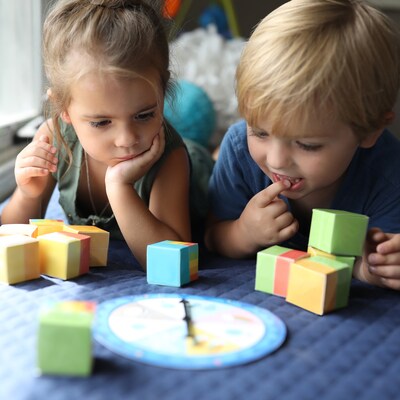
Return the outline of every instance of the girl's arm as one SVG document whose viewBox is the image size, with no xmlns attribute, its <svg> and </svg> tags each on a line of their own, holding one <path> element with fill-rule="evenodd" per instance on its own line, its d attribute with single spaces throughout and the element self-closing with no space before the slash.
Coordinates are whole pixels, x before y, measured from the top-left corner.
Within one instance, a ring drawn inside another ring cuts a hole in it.
<svg viewBox="0 0 400 400">
<path fill-rule="evenodd" d="M 149 208 L 138 195 L 131 182 L 127 183 L 106 181 L 107 194 L 116 219 L 123 235 L 132 252 L 144 269 L 146 269 L 146 259 L 147 245 L 164 240 L 191 241 L 189 201 L 189 163 L 188 156 L 184 148 L 178 148 L 170 154 L 158 172 L 151 191 Z"/>
<path fill-rule="evenodd" d="M 15 166 L 15 177 L 17 186 L 9 201 L 3 209 L 1 217 L 2 224 L 17 223 L 28 223 L 30 218 L 43 218 L 45 214 L 47 206 L 56 183 L 51 174 L 56 170 L 58 161 L 55 155 L 56 150 L 52 144 L 51 122 L 47 121 L 41 126 L 30 144 L 29 144 L 17 155 Z"/>
</svg>

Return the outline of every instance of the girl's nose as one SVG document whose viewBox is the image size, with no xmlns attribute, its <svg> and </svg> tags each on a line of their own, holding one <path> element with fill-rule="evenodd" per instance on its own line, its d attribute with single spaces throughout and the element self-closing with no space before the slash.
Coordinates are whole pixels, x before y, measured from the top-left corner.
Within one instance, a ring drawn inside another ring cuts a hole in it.
<svg viewBox="0 0 400 400">
<path fill-rule="evenodd" d="M 139 139 L 139 133 L 137 127 L 136 127 L 132 124 L 120 127 L 118 130 L 117 135 L 115 141 L 115 145 L 118 147 L 131 147 L 138 143 Z"/>
</svg>

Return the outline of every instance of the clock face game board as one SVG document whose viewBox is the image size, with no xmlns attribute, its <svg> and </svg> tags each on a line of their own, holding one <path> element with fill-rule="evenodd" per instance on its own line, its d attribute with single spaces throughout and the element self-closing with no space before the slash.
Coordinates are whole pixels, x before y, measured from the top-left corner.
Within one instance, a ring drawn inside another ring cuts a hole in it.
<svg viewBox="0 0 400 400">
<path fill-rule="evenodd" d="M 98 305 L 96 321 L 94 325 L 94 336 L 96 340 L 114 352 L 131 359 L 156 366 L 179 369 L 208 369 L 234 366 L 254 361 L 278 349 L 286 339 L 286 326 L 276 315 L 265 309 L 245 303 L 219 298 L 189 295 L 165 294 L 149 294 L 145 295 L 123 297 L 106 301 Z"/>
</svg>

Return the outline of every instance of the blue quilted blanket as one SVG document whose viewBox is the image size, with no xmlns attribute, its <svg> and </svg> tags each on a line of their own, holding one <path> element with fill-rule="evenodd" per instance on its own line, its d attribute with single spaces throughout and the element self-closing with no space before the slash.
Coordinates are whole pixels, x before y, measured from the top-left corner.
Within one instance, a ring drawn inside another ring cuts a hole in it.
<svg viewBox="0 0 400 400">
<path fill-rule="evenodd" d="M 104 268 L 92 268 L 90 273 L 70 281 L 63 281 L 48 277 L 12 286 L 0 285 L 0 400 L 24 400 L 119 399 L 162 400 L 225 399 L 253 400 L 276 399 L 341 399 L 369 399 L 374 400 L 399 399 L 400 359 L 400 293 L 369 286 L 356 281 L 352 282 L 348 307 L 323 316 L 318 316 L 288 303 L 282 298 L 255 291 L 255 260 L 231 260 L 210 255 L 201 248 L 199 279 L 181 288 L 148 285 L 145 274 L 136 265 L 124 243 L 112 242 L 110 247 L 109 266 Z M 227 368 L 200 371 L 167 369 L 144 364 L 120 357 L 95 341 L 93 350 L 95 361 L 92 375 L 87 378 L 36 376 L 36 338 L 39 308 L 46 300 L 89 300 L 100 302 L 122 296 L 138 295 L 146 293 L 179 293 L 220 297 L 249 303 L 270 310 L 283 320 L 289 330 L 286 342 L 275 352 L 250 364 Z"/>
</svg>

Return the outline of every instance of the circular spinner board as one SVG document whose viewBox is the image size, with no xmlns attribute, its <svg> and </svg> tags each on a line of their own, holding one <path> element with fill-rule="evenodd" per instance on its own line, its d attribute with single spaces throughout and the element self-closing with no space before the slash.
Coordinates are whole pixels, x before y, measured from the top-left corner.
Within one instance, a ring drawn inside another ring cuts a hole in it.
<svg viewBox="0 0 400 400">
<path fill-rule="evenodd" d="M 286 326 L 276 315 L 265 309 L 237 301 L 211 297 L 188 295 L 164 294 L 150 294 L 146 295 L 122 297 L 101 303 L 96 310 L 96 322 L 94 328 L 94 336 L 97 341 L 116 353 L 131 359 L 156 366 L 179 369 L 208 369 L 235 366 L 256 360 L 278 349 L 286 339 Z"/>
</svg>

